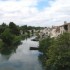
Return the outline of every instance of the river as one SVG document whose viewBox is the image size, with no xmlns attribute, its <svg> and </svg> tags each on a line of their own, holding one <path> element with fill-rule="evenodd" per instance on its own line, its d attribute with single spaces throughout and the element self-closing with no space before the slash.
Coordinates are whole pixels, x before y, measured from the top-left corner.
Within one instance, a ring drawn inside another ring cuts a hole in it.
<svg viewBox="0 0 70 70">
<path fill-rule="evenodd" d="M 13 52 L 9 55 L 4 55 L 0 54 L 0 70 L 43 70 L 42 65 L 39 60 L 38 57 L 40 53 L 39 51 L 35 50 L 36 51 L 32 50 L 29 50 L 30 47 L 38 47 L 39 46 L 39 42 L 33 41 L 30 40 L 34 37 L 30 38 L 26 39 L 28 40 L 23 40 L 21 46 L 20 44 L 16 50 L 16 52 Z"/>
</svg>

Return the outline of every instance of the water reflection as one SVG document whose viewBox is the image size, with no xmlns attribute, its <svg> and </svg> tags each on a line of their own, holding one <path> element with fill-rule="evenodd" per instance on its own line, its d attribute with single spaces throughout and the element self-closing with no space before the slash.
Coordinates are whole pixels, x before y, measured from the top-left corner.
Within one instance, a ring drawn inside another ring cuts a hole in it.
<svg viewBox="0 0 70 70">
<path fill-rule="evenodd" d="M 39 56 L 38 56 L 40 63 L 41 61 L 42 67 L 43 69 L 46 70 L 46 62 L 47 56 L 43 54 L 39 54 Z"/>
<path fill-rule="evenodd" d="M 8 57 L 8 55 L 2 55 L 4 54 L 0 55 L 0 70 L 43 70 L 41 64 L 38 59 L 38 57 L 40 53 L 41 52 L 36 51 L 32 51 L 28 49 L 31 47 L 38 47 L 39 43 L 34 41 L 31 41 L 32 38 L 30 38 L 21 42 L 23 43 L 19 46 L 17 47 L 19 48 L 17 48 L 15 53 L 11 53 Z"/>
<path fill-rule="evenodd" d="M 5 47 L 1 49 L 0 52 L 2 55 L 10 55 L 11 53 L 16 51 L 16 48 L 12 48 L 12 49 L 6 47 L 5 49 Z"/>
</svg>

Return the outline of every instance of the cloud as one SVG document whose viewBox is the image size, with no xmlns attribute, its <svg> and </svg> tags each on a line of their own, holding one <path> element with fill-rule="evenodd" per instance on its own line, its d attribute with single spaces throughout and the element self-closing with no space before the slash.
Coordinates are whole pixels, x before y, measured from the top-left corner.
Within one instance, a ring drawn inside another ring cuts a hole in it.
<svg viewBox="0 0 70 70">
<path fill-rule="evenodd" d="M 51 6 L 47 7 L 36 16 L 33 17 L 35 18 L 31 17 L 33 18 L 29 18 L 30 23 L 32 19 L 33 22 L 37 22 L 36 21 L 38 22 L 37 26 L 39 24 L 40 25 L 41 24 L 43 26 L 48 26 L 57 25 L 61 25 L 65 22 L 63 21 L 67 21 L 70 22 L 70 18 L 69 20 L 70 16 L 70 1 L 68 0 L 55 0 L 55 2 L 50 1 L 50 5 Z"/>
<path fill-rule="evenodd" d="M 44 1 L 42 0 L 5 0 L 7 1 L 3 0 L 1 1 L 0 2 L 0 23 L 5 22 L 8 24 L 11 20 L 12 21 L 19 25 L 24 25 L 24 24 L 36 26 L 46 26 L 59 25 L 63 24 L 64 21 L 66 21 L 70 22 L 70 18 L 69 20 L 70 16 L 70 1 L 68 0 L 49 0 L 51 1 L 47 0 L 49 1 L 48 4 L 49 2 L 48 6 L 45 6 L 44 9 L 40 10 L 39 9 L 38 7 L 37 7 L 40 1 Z"/>
<path fill-rule="evenodd" d="M 11 1 L 5 1 L 7 2 L 1 1 L 0 4 L 0 14 L 2 14 L 2 16 L 0 16 L 1 19 L 5 19 L 4 20 L 4 21 L 8 22 L 13 20 L 17 22 L 18 22 L 18 20 L 22 21 L 23 19 L 28 18 L 34 15 L 38 12 L 37 8 L 35 6 L 37 1 L 35 0 L 20 0 L 19 2 L 15 1 L 16 2 L 9 0 Z M 20 22 L 19 21 L 19 23 L 20 23 Z M 2 21 L 2 20 L 1 20 L 1 21 Z"/>
</svg>

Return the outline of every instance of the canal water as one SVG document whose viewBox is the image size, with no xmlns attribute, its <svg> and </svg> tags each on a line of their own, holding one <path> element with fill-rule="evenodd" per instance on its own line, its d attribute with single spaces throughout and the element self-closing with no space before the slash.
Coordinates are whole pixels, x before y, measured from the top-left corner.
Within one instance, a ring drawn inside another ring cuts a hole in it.
<svg viewBox="0 0 70 70">
<path fill-rule="evenodd" d="M 39 46 L 39 42 L 33 41 L 30 40 L 34 37 L 31 38 L 27 38 L 29 39 L 22 41 L 22 44 L 18 46 L 18 49 L 17 47 L 16 52 L 13 52 L 9 55 L 4 55 L 0 54 L 0 70 L 43 70 L 42 65 L 39 60 L 38 57 L 40 53 L 39 51 L 35 50 L 36 51 L 32 50 L 29 50 L 31 46 L 32 47 L 38 47 Z"/>
</svg>

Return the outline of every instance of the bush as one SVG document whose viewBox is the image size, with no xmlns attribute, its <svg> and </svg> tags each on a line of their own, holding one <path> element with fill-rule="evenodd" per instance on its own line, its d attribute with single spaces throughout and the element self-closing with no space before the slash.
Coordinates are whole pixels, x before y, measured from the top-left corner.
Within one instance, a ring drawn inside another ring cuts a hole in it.
<svg viewBox="0 0 70 70">
<path fill-rule="evenodd" d="M 9 28 L 6 28 L 2 34 L 1 33 L 1 38 L 4 43 L 8 46 L 12 45 L 12 44 L 14 37 L 11 33 Z"/>
<path fill-rule="evenodd" d="M 70 70 L 70 34 L 68 33 L 63 33 L 65 34 L 61 35 L 56 39 L 55 38 L 55 42 L 50 45 L 52 46 L 50 46 L 47 54 L 49 59 L 47 60 L 46 61 L 46 67 L 50 70 Z"/>
<path fill-rule="evenodd" d="M 17 45 L 21 43 L 21 36 L 15 36 L 13 41 L 13 45 Z"/>
<path fill-rule="evenodd" d="M 4 44 L 2 40 L 0 38 L 0 50 L 4 45 Z"/>
<path fill-rule="evenodd" d="M 21 39 L 24 40 L 26 36 L 25 35 L 21 35 Z"/>
<path fill-rule="evenodd" d="M 46 53 L 48 48 L 51 44 L 51 38 L 48 36 L 47 38 L 43 39 L 40 41 L 39 42 L 39 51 L 44 53 L 45 54 Z"/>
<path fill-rule="evenodd" d="M 45 55 L 48 59 L 45 60 L 45 63 L 46 63 L 46 70 L 70 70 L 70 33 L 65 33 L 59 36 L 56 39 L 50 39 L 50 38 L 47 38 L 41 41 L 40 41 L 40 50 L 44 53 L 47 54 Z M 43 60 L 46 58 L 43 58 Z M 47 55 L 47 56 L 46 55 Z"/>
</svg>

